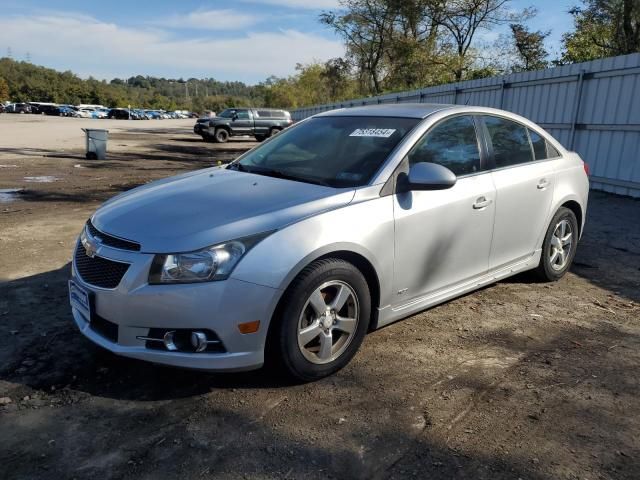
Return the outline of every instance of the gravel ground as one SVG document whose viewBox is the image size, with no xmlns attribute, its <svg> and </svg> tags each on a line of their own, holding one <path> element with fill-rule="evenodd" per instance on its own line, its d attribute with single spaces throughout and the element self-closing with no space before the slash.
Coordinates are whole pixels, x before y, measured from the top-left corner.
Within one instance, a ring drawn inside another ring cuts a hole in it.
<svg viewBox="0 0 640 480">
<path fill-rule="evenodd" d="M 217 375 L 181 371 L 116 357 L 94 347 L 77 332 L 70 317 L 66 288 L 74 239 L 87 217 L 105 198 L 157 178 L 230 160 L 256 143 L 247 139 L 221 145 L 205 144 L 191 133 L 192 121 L 102 121 L 0 114 L 0 191 L 19 188 L 19 193 L 0 197 L 0 479 L 62 479 L 253 478 L 262 479 L 335 478 L 524 479 L 638 479 L 640 470 L 640 202 L 592 192 L 586 230 L 571 273 L 556 284 L 535 283 L 526 275 L 519 275 L 369 334 L 354 361 L 337 375 L 312 384 L 290 385 L 270 371 Z M 110 129 L 109 158 L 104 161 L 84 161 L 83 126 Z"/>
</svg>

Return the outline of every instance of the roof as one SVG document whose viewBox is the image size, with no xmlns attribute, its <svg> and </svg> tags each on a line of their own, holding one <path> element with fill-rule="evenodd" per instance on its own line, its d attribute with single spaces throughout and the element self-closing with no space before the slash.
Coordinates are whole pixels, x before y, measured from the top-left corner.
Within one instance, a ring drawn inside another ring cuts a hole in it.
<svg viewBox="0 0 640 480">
<path fill-rule="evenodd" d="M 399 104 L 382 104 L 339 109 L 321 113 L 315 116 L 366 116 L 389 117 L 412 118 L 422 119 L 437 111 L 456 107 L 456 105 L 442 104 L 414 103 L 403 103 Z"/>
</svg>

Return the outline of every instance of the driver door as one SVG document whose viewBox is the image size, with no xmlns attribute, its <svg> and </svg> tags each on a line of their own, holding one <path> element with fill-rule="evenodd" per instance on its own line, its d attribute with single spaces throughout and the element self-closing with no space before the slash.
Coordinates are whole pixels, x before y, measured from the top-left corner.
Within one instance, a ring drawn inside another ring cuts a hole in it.
<svg viewBox="0 0 640 480">
<path fill-rule="evenodd" d="M 232 128 L 235 135 L 253 135 L 253 121 L 251 113 L 248 109 L 238 109 L 235 113 L 232 122 Z"/>
<path fill-rule="evenodd" d="M 442 165 L 453 171 L 459 178 L 454 186 L 446 190 L 412 191 L 394 194 L 395 239 L 394 248 L 394 290 L 397 294 L 395 305 L 401 305 L 451 288 L 486 272 L 488 267 L 495 213 L 496 192 L 490 174 L 484 170 L 475 122 L 473 116 L 463 115 L 448 118 L 435 125 L 417 142 L 404 161 L 408 170 L 414 164 L 420 162 L 430 162 Z"/>
</svg>

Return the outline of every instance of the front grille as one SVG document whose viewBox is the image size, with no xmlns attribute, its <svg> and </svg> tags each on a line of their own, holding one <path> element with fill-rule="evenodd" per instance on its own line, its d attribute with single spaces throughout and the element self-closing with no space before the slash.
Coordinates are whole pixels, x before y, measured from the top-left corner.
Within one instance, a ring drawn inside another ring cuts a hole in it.
<svg viewBox="0 0 640 480">
<path fill-rule="evenodd" d="M 100 231 L 92 224 L 91 220 L 88 220 L 86 225 L 89 232 L 92 237 L 98 237 L 103 245 L 106 245 L 115 248 L 125 250 L 136 251 L 140 251 L 141 247 L 140 244 L 135 242 L 118 238 L 105 233 Z"/>
<path fill-rule="evenodd" d="M 95 314 L 94 314 L 91 320 L 90 328 L 95 332 L 114 343 L 117 343 L 118 339 L 118 325 L 107 320 Z"/>
<path fill-rule="evenodd" d="M 76 269 L 80 277 L 87 283 L 98 287 L 110 289 L 116 288 L 129 268 L 129 264 L 118 262 L 95 256 L 93 258 L 86 255 L 86 253 L 80 242 L 77 243 L 75 254 L 75 263 Z"/>
</svg>

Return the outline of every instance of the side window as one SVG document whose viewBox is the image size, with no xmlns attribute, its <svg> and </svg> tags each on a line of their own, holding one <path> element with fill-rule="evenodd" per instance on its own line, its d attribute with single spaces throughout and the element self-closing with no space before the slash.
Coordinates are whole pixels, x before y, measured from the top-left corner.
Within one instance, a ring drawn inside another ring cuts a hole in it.
<svg viewBox="0 0 640 480">
<path fill-rule="evenodd" d="M 534 152 L 535 159 L 540 160 L 548 158 L 546 148 L 546 142 L 544 138 L 543 138 L 537 133 L 535 131 L 529 130 L 529 133 Z"/>
<path fill-rule="evenodd" d="M 526 127 L 516 123 L 499 117 L 485 116 L 484 119 L 493 148 L 493 152 L 496 168 L 498 168 L 525 163 L 529 162 L 533 160 L 533 152 L 529 140 Z"/>
<path fill-rule="evenodd" d="M 554 147 L 537 133 L 535 131 L 529 130 L 529 134 L 534 151 L 535 158 L 536 160 L 547 159 L 555 158 L 561 156 L 555 147 Z"/>
<path fill-rule="evenodd" d="M 242 120 L 251 118 L 250 117 L 249 114 L 247 110 L 237 110 L 236 112 L 237 118 Z"/>
<path fill-rule="evenodd" d="M 547 158 L 554 158 L 559 157 L 561 156 L 557 149 L 552 145 L 548 142 L 546 142 L 547 152 Z"/>
<path fill-rule="evenodd" d="M 464 175 L 480 171 L 480 156 L 474 123 L 472 118 L 468 116 L 458 116 L 438 124 L 430 130 L 426 134 L 412 149 L 408 155 L 409 165 L 421 162 L 437 163 L 448 168 L 457 175 Z"/>
</svg>

